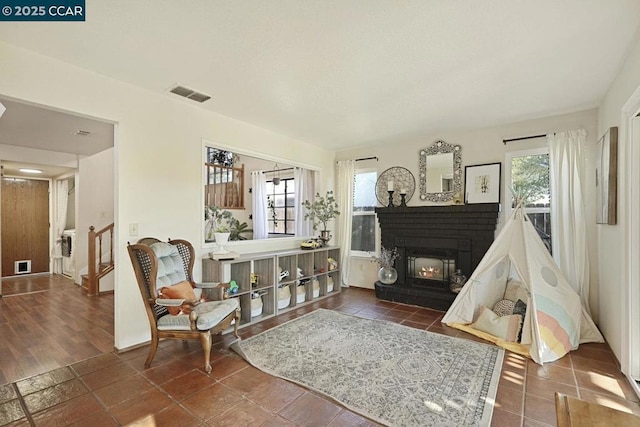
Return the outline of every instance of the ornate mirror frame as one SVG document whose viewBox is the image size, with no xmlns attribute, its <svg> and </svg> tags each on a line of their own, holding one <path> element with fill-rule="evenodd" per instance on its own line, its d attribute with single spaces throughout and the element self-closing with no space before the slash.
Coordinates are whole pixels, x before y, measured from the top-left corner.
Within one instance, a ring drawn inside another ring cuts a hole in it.
<svg viewBox="0 0 640 427">
<path fill-rule="evenodd" d="M 427 148 L 421 149 L 419 153 L 420 189 L 420 201 L 444 202 L 453 200 L 456 194 L 462 195 L 461 146 L 448 144 L 440 139 Z M 427 156 L 447 153 L 453 153 L 453 191 L 449 191 L 436 193 L 427 193 Z"/>
</svg>

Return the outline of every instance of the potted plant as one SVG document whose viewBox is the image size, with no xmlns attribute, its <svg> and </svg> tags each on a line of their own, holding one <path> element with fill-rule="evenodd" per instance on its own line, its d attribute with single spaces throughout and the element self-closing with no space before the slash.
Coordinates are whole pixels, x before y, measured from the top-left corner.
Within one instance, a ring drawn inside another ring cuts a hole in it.
<svg viewBox="0 0 640 427">
<path fill-rule="evenodd" d="M 247 238 L 241 234 L 245 233 L 250 233 L 254 231 L 248 228 L 248 224 L 245 222 L 240 223 L 238 219 L 233 218 L 230 222 L 230 234 L 229 241 L 247 240 Z"/>
<path fill-rule="evenodd" d="M 207 206 L 205 209 L 205 218 L 207 221 L 205 228 L 206 241 L 212 241 L 213 237 L 222 251 L 222 246 L 229 240 L 231 226 L 234 219 L 232 214 L 228 210 L 224 210 L 216 206 Z"/>
<path fill-rule="evenodd" d="M 374 258 L 378 264 L 380 268 L 378 272 L 378 280 L 384 284 L 393 284 L 397 279 L 397 272 L 394 267 L 394 263 L 400 256 L 396 247 L 392 249 L 388 249 L 382 246 L 381 248 L 380 256 Z"/>
<path fill-rule="evenodd" d="M 330 231 L 327 230 L 327 223 L 338 215 L 340 214 L 336 201 L 333 195 L 333 191 L 327 191 L 325 198 L 318 193 L 316 193 L 313 202 L 306 200 L 301 204 L 308 210 L 304 218 L 312 220 L 313 224 L 313 229 L 316 230 L 321 226 L 321 232 L 320 239 L 326 244 L 331 238 Z"/>
</svg>

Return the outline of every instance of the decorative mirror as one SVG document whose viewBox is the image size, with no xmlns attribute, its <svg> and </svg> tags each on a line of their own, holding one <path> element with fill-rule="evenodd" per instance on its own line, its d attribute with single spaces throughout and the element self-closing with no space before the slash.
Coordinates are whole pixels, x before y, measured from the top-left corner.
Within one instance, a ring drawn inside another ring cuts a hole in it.
<svg viewBox="0 0 640 427">
<path fill-rule="evenodd" d="M 440 140 L 438 140 L 429 147 L 424 149 L 420 150 L 419 163 L 420 177 L 420 200 L 436 202 L 444 202 L 460 198 L 462 193 L 461 176 L 461 147 L 458 145 L 452 145 Z"/>
</svg>

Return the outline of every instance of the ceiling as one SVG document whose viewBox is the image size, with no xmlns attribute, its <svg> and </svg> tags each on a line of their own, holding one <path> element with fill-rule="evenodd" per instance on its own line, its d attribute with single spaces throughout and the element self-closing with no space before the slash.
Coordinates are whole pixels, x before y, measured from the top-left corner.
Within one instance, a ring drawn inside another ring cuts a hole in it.
<svg viewBox="0 0 640 427">
<path fill-rule="evenodd" d="M 0 117 L 0 144 L 84 156 L 90 156 L 113 146 L 114 140 L 114 124 L 16 101 L 0 97 L 0 102 L 6 107 L 6 111 Z M 2 159 L 3 172 L 4 176 L 27 176 L 45 178 L 59 176 L 74 169 L 57 165 L 30 162 L 26 161 L 9 161 Z M 43 172 L 37 175 L 21 172 L 19 168 L 32 168 L 38 169 Z"/>
<path fill-rule="evenodd" d="M 238 2 L 215 0 L 192 0 L 184 3 L 170 0 L 86 0 L 87 21 L 83 23 L 43 22 L 39 23 L 5 22 L 0 27 L 0 40 L 41 53 L 190 103 L 195 102 L 167 92 L 176 82 L 211 96 L 201 107 L 295 138 L 336 150 L 371 144 L 397 143 L 440 132 L 489 126 L 597 107 L 613 81 L 637 36 L 640 23 L 640 2 L 636 0 L 544 0 L 529 2 L 507 0 L 451 1 L 435 0 L 348 0 L 341 1 L 249 0 Z"/>
</svg>

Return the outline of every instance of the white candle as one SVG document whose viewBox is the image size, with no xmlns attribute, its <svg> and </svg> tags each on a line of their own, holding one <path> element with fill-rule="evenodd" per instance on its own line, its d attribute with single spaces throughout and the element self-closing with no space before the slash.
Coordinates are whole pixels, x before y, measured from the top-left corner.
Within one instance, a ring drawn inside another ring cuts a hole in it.
<svg viewBox="0 0 640 427">
<path fill-rule="evenodd" d="M 394 183 L 393 181 L 389 181 L 388 184 L 388 191 L 394 191 Z"/>
<path fill-rule="evenodd" d="M 405 195 L 407 194 L 407 190 L 403 188 L 403 189 L 400 190 L 400 194 L 405 194 Z"/>
</svg>

